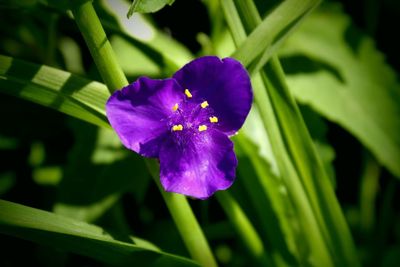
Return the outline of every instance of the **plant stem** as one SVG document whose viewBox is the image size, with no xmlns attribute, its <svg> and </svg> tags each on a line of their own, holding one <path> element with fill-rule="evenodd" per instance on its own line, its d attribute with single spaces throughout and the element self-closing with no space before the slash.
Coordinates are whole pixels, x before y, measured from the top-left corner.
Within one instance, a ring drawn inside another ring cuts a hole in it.
<svg viewBox="0 0 400 267">
<path fill-rule="evenodd" d="M 114 53 L 92 4 L 90 0 L 71 0 L 71 8 L 77 24 L 84 38 L 102 78 L 111 92 L 122 87 L 126 86 L 128 82 L 120 66 L 117 61 Z M 184 196 L 165 192 L 161 186 L 158 179 L 158 165 L 154 160 L 146 159 L 146 163 L 153 178 L 157 184 L 175 223 L 188 250 L 192 258 L 197 261 L 203 266 L 208 267 L 213 267 L 217 265 L 206 239 L 197 221 L 189 204 Z"/>
<path fill-rule="evenodd" d="M 321 164 L 298 108 L 286 84 L 285 77 L 278 59 L 275 55 L 270 62 L 265 65 L 261 72 L 266 91 L 255 90 L 256 102 L 260 110 L 268 110 L 267 103 L 272 106 L 272 114 L 264 113 L 265 126 L 272 140 L 271 142 L 282 177 L 285 181 L 290 196 L 298 211 L 299 221 L 309 235 L 309 243 L 315 257 L 325 264 L 344 266 L 359 266 L 359 263 L 353 241 L 348 227 L 327 175 Z M 241 18 L 249 33 L 262 21 L 252 0 L 235 0 Z M 290 0 L 285 3 L 297 4 L 294 0 Z M 262 97 L 263 101 L 257 98 Z"/>
<path fill-rule="evenodd" d="M 251 163 L 253 170 L 246 170 L 246 179 L 240 179 L 249 196 L 248 197 L 254 208 L 258 216 L 262 231 L 261 232 L 262 236 L 273 249 L 270 254 L 276 266 L 294 266 L 305 265 L 301 258 L 301 249 L 297 248 L 298 240 L 305 240 L 306 234 L 298 229 L 296 221 L 291 218 L 294 213 L 294 207 L 290 201 L 281 190 L 287 190 L 281 178 L 277 177 L 272 173 L 269 163 L 257 153 L 253 153 L 259 148 L 253 144 L 243 134 L 239 134 L 234 137 L 235 144 Z"/>
<path fill-rule="evenodd" d="M 162 187 L 158 179 L 159 166 L 155 160 L 146 159 L 146 163 L 151 174 L 157 184 L 169 210 L 174 220 L 177 224 L 177 227 L 186 246 L 193 259 L 197 260 L 202 266 L 208 267 L 217 266 L 217 265 L 209 247 L 206 239 L 186 199 L 183 195 L 172 193 L 167 193 Z"/>
<path fill-rule="evenodd" d="M 81 32 L 94 61 L 101 76 L 111 93 L 118 89 L 120 89 L 128 84 L 128 82 L 117 60 L 114 52 L 103 28 L 90 0 L 71 0 L 71 9 L 78 27 Z"/>
<path fill-rule="evenodd" d="M 260 113 L 262 121 L 270 139 L 271 145 L 279 168 L 280 174 L 286 185 L 288 192 L 288 198 L 293 204 L 297 221 L 302 230 L 307 237 L 303 245 L 296 250 L 298 251 L 311 250 L 312 254 L 308 256 L 302 252 L 298 257 L 299 262 L 308 262 L 310 257 L 321 266 L 334 266 L 333 262 L 316 221 L 301 182 L 285 147 L 285 140 L 280 128 L 280 123 L 276 115 L 275 107 L 267 91 L 262 75 L 255 73 L 252 77 L 252 82 L 255 99 L 255 103 Z M 247 23 L 252 12 L 247 12 L 243 16 L 243 12 L 252 10 L 256 12 L 256 17 L 251 17 L 251 19 L 260 19 L 256 8 L 250 8 L 247 6 L 237 8 L 232 0 L 221 0 L 222 6 L 236 46 L 238 46 L 245 40 L 246 36 L 243 25 Z M 280 221 L 288 220 L 285 214 L 281 213 L 276 213 Z M 289 237 L 294 240 L 298 240 L 298 236 L 295 235 L 295 230 L 289 232 L 293 236 Z M 272 201 L 279 205 L 276 198 L 273 198 L 267 191 L 267 194 Z M 239 16 L 238 8 L 242 12 Z M 284 253 L 281 249 L 279 253 Z M 293 252 L 297 249 L 292 250 Z"/>
<path fill-rule="evenodd" d="M 255 27 L 252 27 L 246 40 L 237 48 L 232 57 L 240 58 L 242 63 L 247 67 L 250 63 L 258 57 L 263 58 L 260 66 L 264 65 L 267 60 L 281 43 L 300 23 L 320 2 L 320 0 L 286 0 L 280 4 L 262 21 L 257 19 L 258 16 L 251 19 L 258 22 Z M 255 6 L 247 4 L 251 1 L 241 0 L 236 2 L 240 5 L 239 9 L 242 14 L 247 17 L 254 16 L 258 12 Z M 245 25 L 245 28 L 249 29 L 250 28 Z M 259 43 L 261 39 L 263 43 Z M 260 55 L 266 55 L 261 57 Z"/>
<path fill-rule="evenodd" d="M 248 250 L 251 255 L 255 260 L 258 264 L 258 266 L 274 266 L 272 261 L 265 252 L 263 244 L 256 231 L 242 209 L 236 201 L 230 194 L 228 191 L 220 191 L 215 194 L 219 202 L 239 236 L 244 245 Z"/>
</svg>

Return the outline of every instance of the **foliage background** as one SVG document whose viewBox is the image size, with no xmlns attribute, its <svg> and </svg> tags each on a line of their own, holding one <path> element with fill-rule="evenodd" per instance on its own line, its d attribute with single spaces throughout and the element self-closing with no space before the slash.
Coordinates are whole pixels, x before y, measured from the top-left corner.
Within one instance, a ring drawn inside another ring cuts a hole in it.
<svg viewBox="0 0 400 267">
<path fill-rule="evenodd" d="M 325 23 L 312 14 L 279 50 L 290 88 L 298 101 L 304 118 L 335 187 L 335 191 L 355 241 L 358 255 L 365 266 L 400 266 L 399 165 L 397 159 L 400 134 L 398 73 L 400 66 L 399 39 L 395 38 L 396 21 L 400 13 L 400 4 L 395 0 L 370 1 L 326 1 L 318 12 L 332 18 Z M 167 252 L 189 257 L 159 192 L 138 156 L 119 148 L 119 144 L 112 133 L 53 110 L 0 92 L 0 198 L 32 207 L 57 213 L 101 226 L 121 241 L 129 234 L 148 240 Z M 106 4 L 95 1 L 95 5 L 126 75 L 131 82 L 140 75 L 163 77 L 170 75 L 179 64 L 184 64 L 193 54 L 198 56 L 215 52 L 225 55 L 234 48 L 225 35 L 222 12 L 213 15 L 204 2 L 196 0 L 178 0 L 173 4 L 147 17 L 160 32 L 159 40 L 147 46 L 120 34 Z M 59 5 L 55 6 L 49 1 L 24 0 L 0 2 L 0 54 L 35 63 L 48 65 L 101 81 L 89 52 L 74 21 L 64 14 Z M 245 266 L 250 260 L 216 199 L 205 201 L 189 200 L 219 262 L 223 266 Z M 2 248 L 0 266 L 103 266 L 103 262 L 47 245 L 41 245 L 6 235 L 0 234 Z M 248 161 L 238 145 L 238 154 L 242 166 L 238 171 L 238 180 L 232 189 L 258 230 L 262 227 L 255 210 L 247 201 L 241 180 L 249 174 Z M 261 14 L 268 11 L 277 1 L 256 1 Z M 335 95 L 320 93 L 325 88 L 340 91 L 338 100 L 343 105 L 336 111 Z M 356 103 L 365 109 L 360 114 L 342 103 Z M 243 131 L 247 133 L 260 127 L 255 119 L 255 125 L 248 124 Z M 169 54 L 175 60 L 158 62 L 153 60 Z M 261 146 L 268 159 L 268 145 L 256 144 Z M 307 91 L 311 84 L 321 84 L 314 90 Z M 352 46 L 354 53 L 353 58 L 346 53 Z M 383 135 L 370 129 L 383 128 Z M 165 51 L 165 55 L 158 54 L 154 51 Z M 342 96 L 343 90 L 350 94 Z M 347 25 L 342 32 L 342 25 Z"/>
</svg>

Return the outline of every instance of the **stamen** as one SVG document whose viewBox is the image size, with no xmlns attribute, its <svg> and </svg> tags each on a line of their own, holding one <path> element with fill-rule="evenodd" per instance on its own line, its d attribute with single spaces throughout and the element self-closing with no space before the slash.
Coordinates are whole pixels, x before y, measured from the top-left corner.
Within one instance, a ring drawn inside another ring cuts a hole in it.
<svg viewBox="0 0 400 267">
<path fill-rule="evenodd" d="M 173 131 L 182 131 L 183 130 L 183 126 L 180 124 L 176 125 L 173 125 L 172 130 Z"/>
<path fill-rule="evenodd" d="M 185 94 L 188 98 L 192 98 L 192 96 L 191 92 L 187 89 L 186 88 L 184 92 Z"/>
<path fill-rule="evenodd" d="M 176 103 L 172 108 L 173 111 L 175 111 L 179 108 L 178 103 Z"/>
<path fill-rule="evenodd" d="M 207 101 L 205 101 L 201 103 L 201 107 L 204 108 L 208 107 L 209 105 Z"/>
<path fill-rule="evenodd" d="M 201 132 L 207 130 L 207 126 L 205 125 L 200 125 L 198 128 L 199 132 Z"/>
<path fill-rule="evenodd" d="M 218 118 L 215 116 L 211 117 L 209 119 L 211 123 L 217 123 L 218 122 Z"/>
</svg>

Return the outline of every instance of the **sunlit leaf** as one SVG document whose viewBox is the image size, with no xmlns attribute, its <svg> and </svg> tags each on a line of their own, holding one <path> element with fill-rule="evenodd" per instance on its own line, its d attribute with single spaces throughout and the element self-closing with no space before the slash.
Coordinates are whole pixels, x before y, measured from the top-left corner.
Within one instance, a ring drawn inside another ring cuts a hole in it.
<svg viewBox="0 0 400 267">
<path fill-rule="evenodd" d="M 111 44 L 115 51 L 117 59 L 123 70 L 126 75 L 130 77 L 135 76 L 133 77 L 141 76 L 160 77 L 162 72 L 161 70 L 161 66 L 155 62 L 147 55 L 143 51 L 139 50 L 136 46 L 134 46 L 128 41 L 118 36 L 113 36 L 110 40 Z"/>
<path fill-rule="evenodd" d="M 274 174 L 270 164 L 266 160 L 265 156 L 262 151 L 263 147 L 258 147 L 243 134 L 233 137 L 236 146 L 236 150 L 239 150 L 238 156 L 240 163 L 238 167 L 238 173 L 243 177 L 240 181 L 246 189 L 248 194 L 247 199 L 255 209 L 257 221 L 261 222 L 261 236 L 271 244 L 272 250 L 276 250 L 276 252 L 270 252 L 275 261 L 279 261 L 284 262 L 288 265 L 299 265 L 299 261 L 308 255 L 302 255 L 310 248 L 300 240 L 304 239 L 304 234 L 296 229 L 297 219 L 293 207 L 282 179 Z M 299 246 L 300 242 L 303 245 Z"/>
<path fill-rule="evenodd" d="M 133 0 L 132 4 L 131 5 L 127 14 L 127 17 L 130 18 L 134 12 L 143 13 L 152 13 L 157 11 L 161 9 L 166 5 L 171 5 L 173 4 L 175 0 Z"/>
<path fill-rule="evenodd" d="M 106 117 L 104 107 L 109 95 L 107 87 L 103 84 L 85 79 L 67 72 L 43 65 L 38 65 L 0 55 L 0 93 L 4 93 L 19 97 L 60 111 L 70 115 L 97 125 L 105 127 L 109 127 Z"/>
<path fill-rule="evenodd" d="M 72 252 L 92 258 L 104 263 L 118 266 L 199 266 L 195 263 L 187 259 L 177 256 L 159 251 L 155 246 L 144 240 L 133 238 L 132 243 L 123 242 L 115 239 L 102 228 L 44 211 L 32 208 L 11 202 L 0 200 L 0 233 L 25 239 L 42 244 Z"/>
<path fill-rule="evenodd" d="M 288 89 L 280 63 L 277 57 L 273 57 L 263 68 L 260 75 L 255 74 L 252 79 L 255 98 L 255 102 L 260 112 L 264 126 L 268 133 L 280 173 L 288 190 L 288 194 L 293 201 L 294 210 L 299 219 L 299 225 L 307 235 L 307 243 L 310 248 L 307 257 L 303 259 L 307 266 L 311 262 L 326 266 L 343 265 L 359 266 L 350 232 L 325 170 L 322 165 L 297 106 Z M 228 23 L 236 43 L 241 43 L 246 38 L 241 25 L 242 21 L 250 31 L 262 22 L 257 10 L 251 1 L 234 1 L 244 7 L 238 9 L 242 15 L 242 19 L 233 12 L 231 13 L 226 12 L 226 17 L 233 16 L 232 20 Z M 238 12 L 229 1 L 223 1 L 228 7 Z"/>
<path fill-rule="evenodd" d="M 88 125 L 79 125 L 76 132 L 80 134 L 70 162 L 65 170 L 64 177 L 59 188 L 59 201 L 55 206 L 55 212 L 85 221 L 93 221 L 100 216 L 118 200 L 121 194 L 129 190 L 135 194 L 139 200 L 143 197 L 148 183 L 143 164 L 136 154 L 130 153 L 129 156 L 121 150 L 121 146 L 115 135 L 108 129 L 99 130 L 95 127 Z M 0 56 L 0 74 L 4 72 L 4 76 L 0 76 L 0 91 L 32 101 L 68 114 L 95 124 L 109 128 L 105 115 L 104 106 L 109 94 L 106 87 L 102 84 L 97 82 L 92 82 L 66 72 L 45 66 L 36 65 L 7 57 Z M 36 169 L 33 174 L 36 182 L 50 184 L 58 183 L 60 176 L 59 169 Z"/>
<path fill-rule="evenodd" d="M 339 124 L 358 138 L 374 154 L 376 158 L 394 174 L 400 178 L 400 104 L 400 85 L 396 79 L 395 73 L 385 62 L 383 56 L 376 48 L 372 39 L 358 31 L 352 25 L 350 19 L 340 11 L 330 8 L 311 15 L 298 32 L 291 37 L 283 51 L 283 61 L 288 77 L 289 86 L 299 101 L 310 106 L 328 119 Z"/>
<path fill-rule="evenodd" d="M 239 46 L 232 56 L 238 59 L 247 67 L 255 59 L 251 72 L 256 73 L 267 61 L 275 52 L 277 47 L 279 47 L 281 43 L 300 23 L 320 2 L 320 0 L 305 0 L 301 1 L 293 0 L 287 0 L 278 5 L 250 34 L 243 43 L 238 43 Z M 248 13 L 253 12 L 245 8 L 246 6 L 245 1 L 237 1 L 239 8 L 243 8 L 243 12 Z"/>
<path fill-rule="evenodd" d="M 143 53 L 141 57 L 145 57 L 150 59 L 160 67 L 164 67 L 167 75 L 171 74 L 184 64 L 193 59 L 193 55 L 191 53 L 186 47 L 163 32 L 153 25 L 144 15 L 136 13 L 129 19 L 125 18 L 126 10 L 128 7 L 128 2 L 121 0 L 115 0 L 111 1 L 102 1 L 102 7 L 107 14 L 103 15 L 100 13 L 102 23 L 106 29 L 126 39 L 130 44 Z M 132 60 L 132 64 L 137 64 L 136 60 Z"/>
</svg>

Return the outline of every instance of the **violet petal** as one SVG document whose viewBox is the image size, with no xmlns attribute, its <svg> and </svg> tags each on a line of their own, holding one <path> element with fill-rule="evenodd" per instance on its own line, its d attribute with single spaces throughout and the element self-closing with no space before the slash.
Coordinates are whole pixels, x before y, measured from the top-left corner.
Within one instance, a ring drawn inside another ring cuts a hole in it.
<svg viewBox="0 0 400 267">
<path fill-rule="evenodd" d="M 243 124 L 250 110 L 253 97 L 250 80 L 248 73 L 239 61 L 231 58 L 220 59 L 214 56 L 205 56 L 192 61 L 184 66 L 178 71 L 173 76 L 184 89 L 189 89 L 195 100 L 202 101 L 208 101 L 209 105 L 214 111 L 219 120 L 217 128 L 226 134 L 231 135 L 238 131 Z"/>
<path fill-rule="evenodd" d="M 213 129 L 210 129 L 203 132 L 187 136 L 181 139 L 167 138 L 161 148 L 159 153 L 160 165 L 160 175 L 161 183 L 166 191 L 178 193 L 194 197 L 200 199 L 205 199 L 211 196 L 215 191 L 226 189 L 232 185 L 235 177 L 235 171 L 237 164 L 237 160 L 233 150 L 233 142 L 223 133 Z"/>
<path fill-rule="evenodd" d="M 124 146 L 146 157 L 158 157 L 160 146 L 165 136 L 170 130 L 168 124 L 168 118 L 172 113 L 172 107 L 177 103 L 181 101 L 183 97 L 183 89 L 178 85 L 174 79 L 154 80 L 145 77 L 141 77 L 135 82 L 113 93 L 106 105 L 106 110 L 108 119 L 111 125 L 115 130 Z"/>
</svg>

